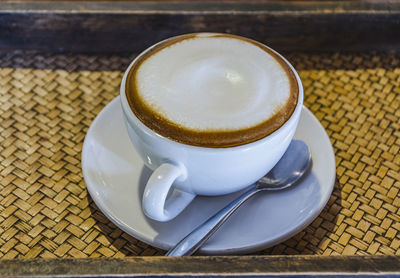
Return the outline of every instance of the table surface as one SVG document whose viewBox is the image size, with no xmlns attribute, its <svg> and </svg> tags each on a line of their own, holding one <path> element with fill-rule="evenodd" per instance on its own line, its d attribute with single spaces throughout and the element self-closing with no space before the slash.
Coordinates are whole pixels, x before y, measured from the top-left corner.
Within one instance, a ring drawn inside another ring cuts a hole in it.
<svg viewBox="0 0 400 278">
<path fill-rule="evenodd" d="M 16 53 L 0 53 L 0 259 L 114 257 L 163 255 L 164 251 L 152 247 L 128 235 L 111 223 L 96 206 L 87 192 L 81 170 L 80 156 L 84 137 L 95 116 L 119 93 L 119 85 L 123 72 L 134 55 L 117 56 L 43 54 L 20 52 Z M 330 137 L 336 155 L 337 179 L 333 193 L 327 205 L 320 215 L 309 227 L 285 242 L 257 253 L 287 255 L 293 254 L 348 255 L 353 254 L 376 255 L 400 255 L 400 153 L 400 54 L 305 54 L 287 53 L 286 55 L 298 71 L 305 89 L 305 104 L 321 122 Z"/>
</svg>

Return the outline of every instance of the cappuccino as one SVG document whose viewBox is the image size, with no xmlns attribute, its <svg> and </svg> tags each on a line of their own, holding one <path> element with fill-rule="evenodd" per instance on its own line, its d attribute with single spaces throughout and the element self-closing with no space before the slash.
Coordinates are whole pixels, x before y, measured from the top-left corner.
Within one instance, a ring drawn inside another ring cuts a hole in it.
<svg viewBox="0 0 400 278">
<path fill-rule="evenodd" d="M 248 39 L 232 35 L 200 33 L 176 37 L 160 43 L 138 57 L 132 66 L 127 76 L 125 92 L 130 107 L 135 114 L 145 125 L 159 134 L 181 143 L 205 147 L 230 147 L 245 144 L 261 139 L 278 129 L 291 117 L 298 100 L 299 90 L 296 78 L 290 66 L 276 53 L 262 44 Z"/>
</svg>

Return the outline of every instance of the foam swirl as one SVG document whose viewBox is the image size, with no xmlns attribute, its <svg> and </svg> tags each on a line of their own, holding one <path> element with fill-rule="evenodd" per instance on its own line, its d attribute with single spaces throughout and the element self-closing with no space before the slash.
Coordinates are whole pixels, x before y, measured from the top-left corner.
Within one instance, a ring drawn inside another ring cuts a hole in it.
<svg viewBox="0 0 400 278">
<path fill-rule="evenodd" d="M 138 69 L 136 79 L 138 91 L 143 100 L 159 114 L 175 124 L 194 130 L 238 130 L 254 126 L 271 118 L 286 102 L 290 93 L 290 84 L 286 73 L 275 59 L 258 47 L 246 41 L 224 37 L 211 38 L 207 37 L 197 37 L 176 43 L 161 50 L 144 61 Z"/>
<path fill-rule="evenodd" d="M 262 44 L 240 37 L 223 34 L 197 34 L 180 36 L 165 41 L 150 49 L 136 59 L 127 75 L 126 90 L 127 100 L 134 113 L 145 125 L 164 136 L 183 143 L 211 147 L 229 147 L 248 143 L 267 136 L 284 124 L 290 117 L 296 107 L 299 90 L 295 75 L 289 65 L 277 54 Z"/>
</svg>

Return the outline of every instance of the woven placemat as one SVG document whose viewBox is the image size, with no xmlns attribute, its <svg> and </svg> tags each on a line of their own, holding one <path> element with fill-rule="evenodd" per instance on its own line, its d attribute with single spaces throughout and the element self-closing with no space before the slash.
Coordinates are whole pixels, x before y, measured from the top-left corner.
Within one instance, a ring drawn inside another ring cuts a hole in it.
<svg viewBox="0 0 400 278">
<path fill-rule="evenodd" d="M 45 55 L 30 53 L 0 53 L 0 257 L 4 259 L 18 258 L 119 257 L 130 256 L 163 255 L 164 251 L 152 247 L 128 235 L 111 223 L 96 206 L 87 192 L 81 171 L 80 156 L 84 137 L 95 116 L 119 93 L 119 86 L 122 74 L 133 56 Z M 298 71 L 305 87 L 305 105 L 315 114 L 327 131 L 335 150 L 337 167 L 337 182 L 328 204 L 319 217 L 306 229 L 287 241 L 256 254 L 400 254 L 400 154 L 400 54 L 286 54 Z"/>
</svg>

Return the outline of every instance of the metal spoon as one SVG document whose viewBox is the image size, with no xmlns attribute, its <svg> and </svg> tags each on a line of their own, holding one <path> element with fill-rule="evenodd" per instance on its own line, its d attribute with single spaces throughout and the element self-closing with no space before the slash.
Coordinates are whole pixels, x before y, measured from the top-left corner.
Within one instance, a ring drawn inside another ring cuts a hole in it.
<svg viewBox="0 0 400 278">
<path fill-rule="evenodd" d="M 288 188 L 297 182 L 302 177 L 309 167 L 311 159 L 311 155 L 307 144 L 299 140 L 293 140 L 290 144 L 286 152 L 280 160 L 268 174 L 263 177 L 252 187 L 198 227 L 184 238 L 165 255 L 168 256 L 190 256 L 202 246 L 208 239 L 236 210 L 240 206 L 248 199 L 256 193 L 263 190 L 272 191 L 276 191 Z"/>
</svg>

